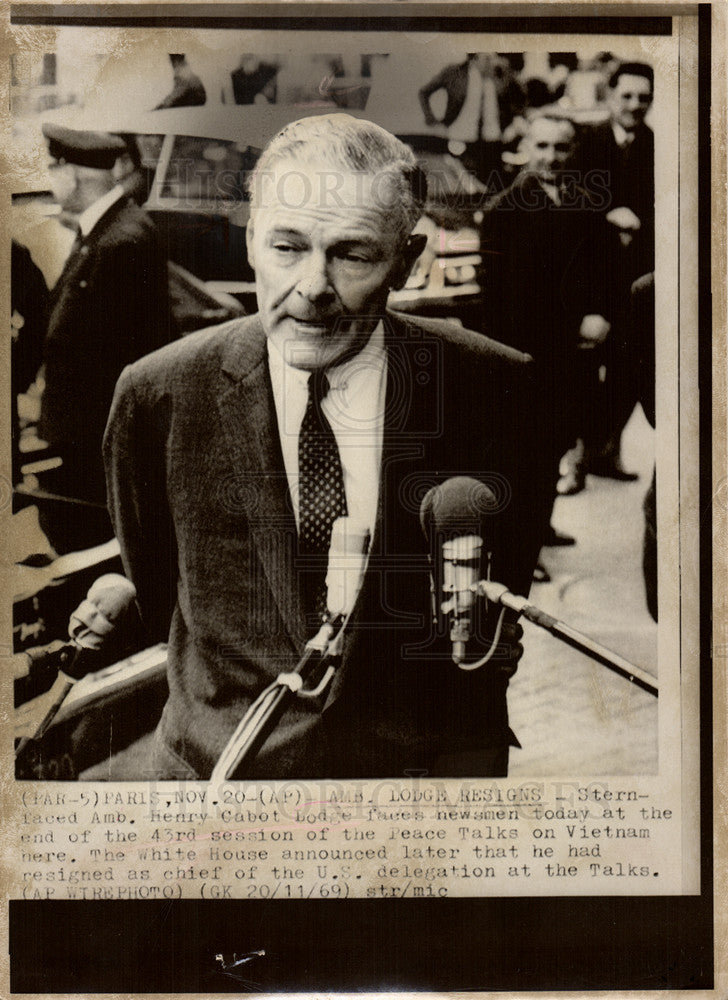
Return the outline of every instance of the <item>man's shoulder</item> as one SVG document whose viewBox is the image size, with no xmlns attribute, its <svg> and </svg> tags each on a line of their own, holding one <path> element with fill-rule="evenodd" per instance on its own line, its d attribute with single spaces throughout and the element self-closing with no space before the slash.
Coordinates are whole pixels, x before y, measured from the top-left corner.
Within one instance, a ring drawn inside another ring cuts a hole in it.
<svg viewBox="0 0 728 1000">
<path fill-rule="evenodd" d="M 607 155 L 615 152 L 618 148 L 610 120 L 580 125 L 577 132 L 576 151 L 577 163 L 582 156 L 590 159 L 596 157 L 601 160 Z"/>
<path fill-rule="evenodd" d="M 635 141 L 641 148 L 653 150 L 654 148 L 654 131 L 644 122 L 641 127 L 635 132 Z"/>
<path fill-rule="evenodd" d="M 129 369 L 133 381 L 151 386 L 190 387 L 203 381 L 205 377 L 225 369 L 244 375 L 246 370 L 252 370 L 264 355 L 265 341 L 257 315 L 237 318 L 216 326 L 197 331 L 166 345 L 134 362 Z"/>
<path fill-rule="evenodd" d="M 455 321 L 411 316 L 407 314 L 391 312 L 390 315 L 394 322 L 395 332 L 404 328 L 409 342 L 416 342 L 423 337 L 432 337 L 442 345 L 444 352 L 458 358 L 465 365 L 472 364 L 476 366 L 482 364 L 504 368 L 516 368 L 528 365 L 532 360 L 530 356 L 473 330 L 466 329 Z"/>
<path fill-rule="evenodd" d="M 157 234 L 156 226 L 150 216 L 128 196 L 124 195 L 102 217 L 92 231 L 89 238 L 100 247 L 114 247 L 156 240 Z"/>
<path fill-rule="evenodd" d="M 494 195 L 487 204 L 485 210 L 486 217 L 494 217 L 495 213 L 508 212 L 530 211 L 543 206 L 547 197 L 536 176 L 531 170 L 521 169 L 508 186 Z"/>
<path fill-rule="evenodd" d="M 613 139 L 614 137 L 611 121 L 607 119 L 599 122 L 583 124 L 579 128 L 579 137 L 583 140 L 604 140 Z"/>
</svg>

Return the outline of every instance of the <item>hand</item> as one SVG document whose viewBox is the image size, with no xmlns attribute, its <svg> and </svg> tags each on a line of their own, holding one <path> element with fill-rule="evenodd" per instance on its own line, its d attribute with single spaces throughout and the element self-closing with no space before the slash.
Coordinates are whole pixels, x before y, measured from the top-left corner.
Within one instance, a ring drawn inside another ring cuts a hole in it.
<svg viewBox="0 0 728 1000">
<path fill-rule="evenodd" d="M 641 228 L 641 222 L 635 213 L 629 208 L 625 206 L 621 206 L 611 210 L 606 216 L 607 221 L 621 230 L 629 230 L 636 231 Z"/>
<path fill-rule="evenodd" d="M 500 672 L 506 673 L 509 678 L 513 676 L 518 668 L 518 664 L 524 652 L 521 640 L 523 636 L 523 627 L 517 623 L 511 623 L 504 621 L 501 628 L 501 632 L 497 651 L 492 662 L 497 666 Z"/>
<path fill-rule="evenodd" d="M 602 316 L 598 314 L 588 314 L 583 317 L 579 332 L 579 334 L 583 342 L 583 346 L 591 346 L 603 343 L 607 336 L 611 328 L 611 324 Z"/>
</svg>

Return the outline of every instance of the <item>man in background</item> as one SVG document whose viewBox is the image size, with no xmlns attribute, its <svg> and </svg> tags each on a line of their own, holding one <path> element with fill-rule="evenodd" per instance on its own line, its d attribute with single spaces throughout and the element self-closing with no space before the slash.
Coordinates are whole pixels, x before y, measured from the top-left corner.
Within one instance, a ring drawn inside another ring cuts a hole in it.
<svg viewBox="0 0 728 1000">
<path fill-rule="evenodd" d="M 106 541 L 113 535 L 105 505 L 106 495 L 101 443 L 116 380 L 126 364 L 170 341 L 167 266 L 154 225 L 146 213 L 131 200 L 120 183 L 122 162 L 128 151 L 121 137 L 103 133 L 78 131 L 50 123 L 42 128 L 48 145 L 50 178 L 54 194 L 66 217 L 77 225 L 76 238 L 61 276 L 51 292 L 49 322 L 43 351 L 44 377 L 39 428 L 40 437 L 48 443 L 52 457 L 61 458 L 62 466 L 44 475 L 43 489 L 62 500 L 41 508 L 41 523 L 53 547 L 60 553 Z"/>
<path fill-rule="evenodd" d="M 41 364 L 43 345 L 48 323 L 48 290 L 44 277 L 27 248 L 13 239 L 11 253 L 11 421 L 12 473 L 14 486 L 22 480 L 22 457 L 19 447 L 21 425 L 18 404 L 19 395 L 26 392 L 35 379 Z"/>
<path fill-rule="evenodd" d="M 462 153 L 463 164 L 483 183 L 495 191 L 503 186 L 500 180 L 503 131 L 522 110 L 525 104 L 525 94 L 513 75 L 508 60 L 495 53 L 470 53 L 464 63 L 448 65 L 419 90 L 419 98 L 426 124 L 431 127 L 438 124 L 447 127 L 450 151 L 455 155 Z M 433 95 L 441 90 L 445 92 L 447 105 L 439 122 L 433 111 L 431 101 Z"/>
<path fill-rule="evenodd" d="M 185 54 L 178 53 L 174 54 L 170 53 L 169 58 L 173 74 L 173 88 L 153 110 L 158 110 L 181 107 L 200 106 L 206 104 L 207 96 L 205 88 L 201 80 L 193 71 L 188 62 Z"/>
<path fill-rule="evenodd" d="M 589 414 L 589 401 L 597 382 L 591 355 L 594 345 L 603 342 L 610 330 L 606 227 L 594 194 L 580 187 L 568 170 L 575 143 L 575 128 L 568 119 L 539 114 L 531 120 L 522 147 L 529 160 L 511 186 L 494 199 L 484 216 L 481 244 L 484 271 L 485 331 L 535 358 L 543 388 L 530 411 L 533 424 L 542 423 L 548 430 L 550 472 L 555 487 L 560 459 L 582 433 Z M 570 544 L 574 541 L 549 529 L 544 538 L 546 544 Z"/>
<path fill-rule="evenodd" d="M 610 117 L 605 123 L 583 129 L 574 165 L 586 185 L 597 174 L 610 195 L 603 213 L 611 228 L 615 264 L 613 294 L 614 309 L 613 330 L 605 356 L 606 380 L 600 405 L 602 410 L 595 437 L 587 443 L 587 472 L 619 480 L 632 481 L 637 476 L 623 468 L 620 455 L 621 435 L 638 399 L 639 387 L 634 375 L 639 366 L 636 348 L 630 337 L 630 291 L 634 280 L 654 270 L 655 232 L 654 134 L 645 119 L 653 100 L 653 69 L 644 63 L 621 63 L 609 78 L 606 101 Z"/>
</svg>

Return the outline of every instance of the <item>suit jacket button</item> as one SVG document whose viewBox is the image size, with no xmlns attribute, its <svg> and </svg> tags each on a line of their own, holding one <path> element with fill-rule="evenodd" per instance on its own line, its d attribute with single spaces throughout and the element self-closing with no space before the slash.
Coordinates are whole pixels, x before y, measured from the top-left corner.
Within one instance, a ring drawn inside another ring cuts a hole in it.
<svg viewBox="0 0 728 1000">
<path fill-rule="evenodd" d="M 79 287 L 82 288 L 86 288 L 87 286 L 87 281 L 85 280 L 81 280 L 79 283 Z"/>
</svg>

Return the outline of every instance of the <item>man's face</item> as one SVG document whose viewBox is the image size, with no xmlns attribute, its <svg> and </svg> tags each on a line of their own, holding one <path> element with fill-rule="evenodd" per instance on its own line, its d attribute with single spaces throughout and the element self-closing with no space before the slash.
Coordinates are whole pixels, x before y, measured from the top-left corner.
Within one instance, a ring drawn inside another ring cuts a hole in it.
<svg viewBox="0 0 728 1000">
<path fill-rule="evenodd" d="M 557 181 L 560 173 L 565 167 L 572 152 L 574 136 L 573 127 L 567 122 L 540 118 L 532 122 L 525 144 L 525 148 L 528 158 L 527 169 L 537 175 L 541 180 L 553 183 Z"/>
<path fill-rule="evenodd" d="M 618 79 L 614 88 L 609 90 L 607 99 L 612 119 L 627 131 L 632 131 L 643 123 L 646 114 L 652 102 L 652 85 L 647 78 L 639 75 L 623 74 Z"/>
<path fill-rule="evenodd" d="M 287 160 L 279 162 L 261 182 L 258 208 L 253 211 L 247 232 L 248 256 L 255 271 L 258 306 L 265 332 L 289 364 L 306 371 L 330 366 L 359 351 L 365 345 L 385 307 L 390 288 L 402 287 L 417 254 L 402 236 L 398 200 L 389 184 L 372 175 L 335 169 L 328 165 L 311 166 Z"/>
<path fill-rule="evenodd" d="M 59 161 L 49 156 L 47 160 L 47 166 L 50 188 L 57 204 L 69 211 L 74 211 L 77 186 L 74 167 L 70 164 Z"/>
</svg>

